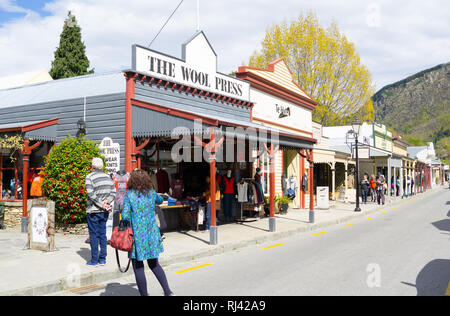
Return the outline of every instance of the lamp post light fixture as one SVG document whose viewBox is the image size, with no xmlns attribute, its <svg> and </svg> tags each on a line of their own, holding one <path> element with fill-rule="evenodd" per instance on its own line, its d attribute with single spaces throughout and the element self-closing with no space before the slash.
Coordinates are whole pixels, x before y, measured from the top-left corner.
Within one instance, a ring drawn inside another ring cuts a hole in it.
<svg viewBox="0 0 450 316">
<path fill-rule="evenodd" d="M 358 139 L 360 132 L 360 131 L 362 124 L 358 122 L 353 122 L 352 125 L 352 131 L 355 137 L 355 141 L 356 161 L 356 177 L 355 181 L 356 187 L 356 205 L 355 212 L 361 212 L 360 204 L 359 201 L 360 191 L 359 170 L 359 165 L 358 144 Z"/>
<path fill-rule="evenodd" d="M 77 131 L 76 137 L 79 138 L 85 135 L 86 135 L 86 124 L 83 118 L 80 118 L 77 123 L 78 133 Z"/>
</svg>

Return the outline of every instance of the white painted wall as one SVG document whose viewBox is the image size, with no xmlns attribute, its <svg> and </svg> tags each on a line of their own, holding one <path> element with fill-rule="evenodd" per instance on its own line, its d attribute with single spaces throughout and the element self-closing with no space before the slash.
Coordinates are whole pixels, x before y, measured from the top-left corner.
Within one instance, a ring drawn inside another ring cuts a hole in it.
<svg viewBox="0 0 450 316">
<path fill-rule="evenodd" d="M 312 111 L 301 107 L 289 102 L 253 88 L 250 88 L 250 101 L 256 104 L 253 109 L 253 115 L 256 121 L 259 118 L 265 120 L 297 129 L 312 133 Z M 289 107 L 291 112 L 291 116 L 282 118 L 280 118 L 276 110 L 276 106 L 277 104 L 284 107 Z"/>
</svg>

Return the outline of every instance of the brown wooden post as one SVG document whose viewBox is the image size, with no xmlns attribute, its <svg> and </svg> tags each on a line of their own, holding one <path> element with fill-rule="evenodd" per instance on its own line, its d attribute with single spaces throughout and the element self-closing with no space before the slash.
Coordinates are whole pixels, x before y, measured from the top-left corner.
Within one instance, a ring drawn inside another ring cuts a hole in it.
<svg viewBox="0 0 450 316">
<path fill-rule="evenodd" d="M 276 229 L 276 225 L 274 213 L 274 209 L 275 187 L 275 156 L 279 149 L 279 145 L 275 148 L 274 149 L 274 144 L 271 144 L 270 149 L 269 148 L 268 149 L 266 144 L 264 144 L 266 150 L 269 156 L 269 169 L 270 175 L 269 173 L 270 180 L 269 178 L 270 184 L 270 210 L 269 227 L 269 231 L 274 233 Z"/>
<path fill-rule="evenodd" d="M 145 148 L 149 142 L 150 140 L 150 138 L 147 138 L 141 145 L 137 146 L 136 145 L 135 152 L 137 162 L 136 164 L 138 169 L 141 169 L 141 150 Z"/>
<path fill-rule="evenodd" d="M 314 169 L 313 154 L 313 150 L 309 150 L 308 160 L 310 164 L 310 208 L 309 219 L 310 223 L 314 223 L 315 222 L 314 205 Z"/>
<path fill-rule="evenodd" d="M 29 145 L 29 140 L 24 140 L 24 148 L 22 149 L 23 159 L 23 173 L 22 198 L 23 212 L 22 216 L 21 229 L 22 233 L 26 233 L 27 231 L 28 204 L 28 172 L 29 166 L 30 156 L 33 150 L 41 145 L 41 141 L 40 141 L 32 146 Z M 17 182 L 16 185 L 17 188 Z"/>
<path fill-rule="evenodd" d="M 218 234 L 216 222 L 216 153 L 224 141 L 224 136 L 216 143 L 216 136 L 212 128 L 210 128 L 210 140 L 209 144 L 203 143 L 198 137 L 194 135 L 194 140 L 203 147 L 210 153 L 210 190 L 211 212 L 210 239 L 210 245 L 217 245 L 218 241 Z"/>
</svg>

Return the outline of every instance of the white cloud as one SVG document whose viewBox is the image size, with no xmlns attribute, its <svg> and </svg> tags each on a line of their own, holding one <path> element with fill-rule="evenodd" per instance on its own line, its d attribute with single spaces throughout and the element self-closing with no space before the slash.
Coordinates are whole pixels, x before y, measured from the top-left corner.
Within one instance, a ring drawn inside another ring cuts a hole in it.
<svg viewBox="0 0 450 316">
<path fill-rule="evenodd" d="M 30 10 L 28 10 L 19 6 L 16 4 L 16 0 L 0 0 L 0 10 L 13 13 L 30 13 Z"/>
<path fill-rule="evenodd" d="M 240 64 L 247 62 L 254 49 L 259 49 L 267 27 L 279 22 L 296 18 L 300 12 L 314 11 L 324 27 L 334 20 L 350 41 L 354 42 L 363 62 L 371 71 L 378 88 L 424 69 L 450 60 L 450 24 L 448 19 L 450 6 L 446 0 L 427 1 L 385 0 L 375 0 L 368 2 L 356 0 L 343 0 L 339 1 L 325 0 L 310 1 L 304 0 L 263 0 L 253 1 L 231 0 L 201 1 L 201 26 L 219 56 L 219 71 L 226 72 L 235 71 Z M 4 23 L 0 28 L 0 75 L 14 73 L 43 68 L 49 69 L 68 10 L 72 10 L 82 28 L 82 34 L 92 66 L 98 72 L 114 69 L 124 69 L 130 66 L 131 45 L 135 43 L 147 46 L 180 0 L 152 1 L 124 0 L 53 0 L 45 5 L 48 16 L 42 17 L 28 10 L 23 18 Z M 196 0 L 185 0 L 151 48 L 176 56 L 181 55 L 181 46 L 196 30 Z M 13 1 L 0 0 L 0 7 L 12 10 L 23 10 Z M 378 12 L 375 17 L 371 16 L 374 12 Z"/>
</svg>

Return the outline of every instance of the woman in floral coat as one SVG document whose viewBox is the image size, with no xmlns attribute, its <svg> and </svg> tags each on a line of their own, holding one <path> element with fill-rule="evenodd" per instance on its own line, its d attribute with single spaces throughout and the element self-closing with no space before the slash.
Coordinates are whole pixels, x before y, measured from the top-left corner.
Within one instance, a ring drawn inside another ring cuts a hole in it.
<svg viewBox="0 0 450 316">
<path fill-rule="evenodd" d="M 160 232 L 157 223 L 155 211 L 155 205 L 163 203 L 163 198 L 158 195 L 153 189 L 153 185 L 149 176 L 144 170 L 137 170 L 132 173 L 127 185 L 127 192 L 124 199 L 124 204 L 122 214 L 122 219 L 131 223 L 132 228 L 134 235 L 134 245 L 133 249 L 129 254 L 129 258 L 131 258 L 137 284 L 141 296 L 148 296 L 146 279 L 144 269 L 144 261 L 147 261 L 150 268 L 155 275 L 162 287 L 166 296 L 174 296 L 168 285 L 166 276 L 158 261 L 159 254 L 163 251 L 163 247 Z"/>
</svg>

